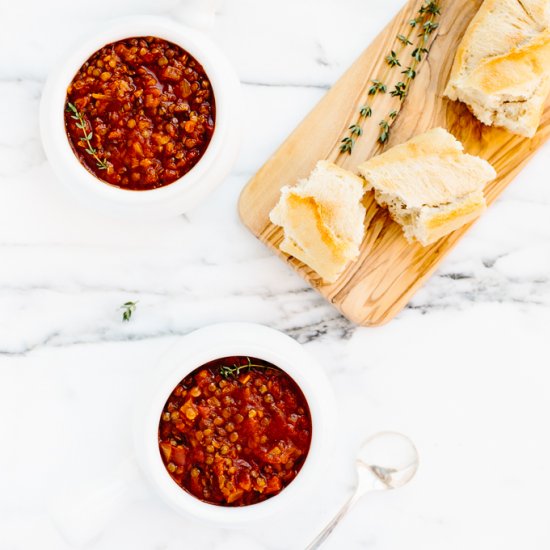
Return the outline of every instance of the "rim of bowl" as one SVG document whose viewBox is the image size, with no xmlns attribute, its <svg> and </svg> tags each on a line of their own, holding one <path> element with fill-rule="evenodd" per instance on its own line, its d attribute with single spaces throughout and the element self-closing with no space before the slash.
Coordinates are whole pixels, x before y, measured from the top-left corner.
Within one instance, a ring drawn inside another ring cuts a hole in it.
<svg viewBox="0 0 550 550">
<path fill-rule="evenodd" d="M 148 409 L 144 417 L 138 415 L 135 434 L 141 441 L 137 443 L 139 459 L 147 475 L 161 495 L 173 508 L 199 519 L 226 525 L 241 524 L 263 518 L 279 510 L 319 475 L 328 461 L 330 447 L 334 439 L 336 404 L 332 389 L 323 370 L 299 343 L 284 334 L 265 326 L 245 323 L 224 323 L 199 329 L 185 336 L 161 357 L 157 371 L 166 372 L 161 381 L 156 383 L 153 393 L 149 392 Z M 174 387 L 189 373 L 212 360 L 229 356 L 250 356 L 270 362 L 282 370 L 294 380 L 304 394 L 309 407 L 312 425 L 312 439 L 307 456 L 301 469 L 291 483 L 274 496 L 260 503 L 239 507 L 231 507 L 204 502 L 177 485 L 167 472 L 158 447 L 158 429 L 163 408 Z M 209 349 L 204 349 L 205 342 Z"/>
<path fill-rule="evenodd" d="M 103 29 L 90 35 L 77 46 L 50 75 L 44 90 L 41 107 L 41 125 L 42 139 L 48 157 L 53 159 L 54 168 L 61 167 L 76 178 L 72 185 L 85 187 L 88 192 L 110 201 L 138 204 L 167 200 L 186 191 L 192 196 L 192 188 L 198 184 L 205 185 L 203 178 L 223 149 L 224 140 L 235 123 L 235 104 L 240 104 L 240 84 L 231 66 L 217 46 L 205 35 L 191 27 L 160 17 L 133 16 L 113 20 Z M 120 40 L 141 36 L 154 36 L 176 44 L 193 56 L 203 67 L 211 83 L 216 105 L 216 115 L 213 135 L 203 155 L 194 167 L 180 178 L 165 186 L 143 191 L 123 189 L 112 185 L 98 178 L 82 165 L 72 148 L 65 130 L 64 111 L 68 86 L 80 68 L 93 54 L 106 45 Z M 199 188 L 201 197 L 212 189 L 214 185 L 207 189 Z"/>
</svg>

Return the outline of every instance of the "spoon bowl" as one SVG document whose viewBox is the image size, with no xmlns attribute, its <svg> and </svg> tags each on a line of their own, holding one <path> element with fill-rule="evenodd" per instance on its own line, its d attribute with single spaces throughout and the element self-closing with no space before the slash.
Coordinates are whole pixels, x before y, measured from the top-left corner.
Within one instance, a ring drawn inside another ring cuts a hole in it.
<svg viewBox="0 0 550 550">
<path fill-rule="evenodd" d="M 404 435 L 394 432 L 382 432 L 371 437 L 364 442 L 359 451 L 356 463 L 359 476 L 364 478 L 366 469 L 369 477 L 374 476 L 372 490 L 379 490 L 400 488 L 409 482 L 415 475 L 419 464 L 418 452 L 410 439 Z"/>
</svg>

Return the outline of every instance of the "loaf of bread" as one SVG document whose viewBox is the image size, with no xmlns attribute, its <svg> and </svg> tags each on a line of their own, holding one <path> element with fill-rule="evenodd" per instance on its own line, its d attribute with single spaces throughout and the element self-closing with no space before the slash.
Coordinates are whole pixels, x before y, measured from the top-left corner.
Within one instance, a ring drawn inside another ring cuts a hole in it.
<svg viewBox="0 0 550 550">
<path fill-rule="evenodd" d="M 478 217 L 486 209 L 483 187 L 497 176 L 492 166 L 484 160 L 464 153 L 462 144 L 443 128 L 435 128 L 387 151 L 360 165 L 359 171 L 366 181 L 366 188 L 374 190 L 376 201 L 382 206 L 388 208 L 393 219 L 402 226 L 406 238 L 410 241 L 417 241 L 426 246 Z"/>
<path fill-rule="evenodd" d="M 361 202 L 364 194 L 364 183 L 361 178 L 327 161 L 319 161 L 307 179 L 302 180 L 295 186 L 282 188 L 280 200 L 270 214 L 270 221 L 284 229 L 284 239 L 279 247 L 282 251 L 297 258 L 318 273 L 325 282 L 331 283 L 336 281 L 349 262 L 357 258 L 364 233 L 365 209 Z"/>
<path fill-rule="evenodd" d="M 449 99 L 463 101 L 483 124 L 503 127 L 514 133 L 527 137 L 533 137 L 539 125 L 545 102 L 550 90 L 550 0 L 485 0 L 469 26 L 458 48 L 445 94 Z"/>
</svg>

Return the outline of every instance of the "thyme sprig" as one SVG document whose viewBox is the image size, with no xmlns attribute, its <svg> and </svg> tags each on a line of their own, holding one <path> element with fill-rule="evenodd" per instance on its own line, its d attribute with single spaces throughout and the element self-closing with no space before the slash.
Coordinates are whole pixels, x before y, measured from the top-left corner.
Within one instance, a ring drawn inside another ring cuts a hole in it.
<svg viewBox="0 0 550 550">
<path fill-rule="evenodd" d="M 439 26 L 435 19 L 441 14 L 440 4 L 439 0 L 425 0 L 414 19 L 409 20 L 407 34 L 397 34 L 395 46 L 385 58 L 386 72 L 382 77 L 371 80 L 371 85 L 368 90 L 368 97 L 374 100 L 375 95 L 388 93 L 392 97 L 398 99 L 401 105 L 409 93 L 410 87 L 417 75 L 419 65 L 429 52 L 430 37 Z M 364 124 L 367 118 L 373 117 L 373 104 L 366 104 L 361 107 L 356 121 L 348 127 L 348 134 L 340 141 L 340 154 L 346 153 L 351 154 L 357 139 L 364 133 Z M 379 121 L 379 134 L 378 141 L 381 145 L 388 141 L 392 126 L 400 111 L 400 105 L 397 109 L 393 109 L 385 118 Z M 403 69 L 400 73 L 404 76 L 389 89 L 387 82 L 391 71 L 397 67 Z M 409 46 L 413 46 L 410 64 L 404 63 L 403 55 Z M 421 33 L 414 37 L 419 28 Z"/>
<path fill-rule="evenodd" d="M 71 118 L 77 121 L 75 125 L 77 128 L 81 129 L 83 133 L 82 140 L 86 143 L 86 147 L 85 151 L 95 159 L 97 166 L 100 170 L 106 170 L 108 166 L 106 161 L 99 158 L 97 151 L 93 146 L 91 142 L 93 135 L 92 131 L 88 132 L 87 127 L 87 123 L 82 114 L 73 103 L 69 102 L 67 104 L 67 110 L 72 113 Z"/>
<path fill-rule="evenodd" d="M 247 357 L 247 363 L 243 365 L 239 365 L 236 363 L 232 366 L 224 365 L 220 367 L 219 371 L 221 376 L 227 380 L 237 378 L 242 371 L 248 371 L 254 368 L 265 369 L 273 369 L 273 367 L 268 365 L 255 364 L 251 361 L 250 357 Z"/>
<path fill-rule="evenodd" d="M 404 79 L 396 83 L 390 93 L 392 97 L 398 98 L 400 102 L 404 101 L 408 94 L 413 80 L 416 78 L 418 66 L 429 52 L 428 46 L 431 34 L 439 27 L 439 23 L 435 22 L 434 18 L 438 16 L 441 12 L 437 1 L 433 0 L 423 5 L 419 11 L 419 17 L 410 21 L 410 25 L 413 29 L 420 25 L 422 30 L 418 36 L 419 40 L 411 54 L 412 60 L 411 64 L 400 73 L 404 75 Z M 393 123 L 399 113 L 400 109 L 391 111 L 388 116 L 391 122 L 384 120 L 380 123 L 381 128 L 378 140 L 382 145 L 387 142 Z M 428 20 L 425 19 L 427 13 Z"/>
<path fill-rule="evenodd" d="M 132 302 L 134 301 L 128 301 L 118 308 L 123 310 L 122 317 L 123 322 L 129 322 L 132 316 L 136 309 L 138 301 Z"/>
</svg>

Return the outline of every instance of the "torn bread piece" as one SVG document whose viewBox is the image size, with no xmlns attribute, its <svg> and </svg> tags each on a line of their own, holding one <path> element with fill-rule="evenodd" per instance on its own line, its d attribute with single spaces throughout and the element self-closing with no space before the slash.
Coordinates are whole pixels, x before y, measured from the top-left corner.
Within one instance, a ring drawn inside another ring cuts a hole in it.
<svg viewBox="0 0 550 550">
<path fill-rule="evenodd" d="M 270 213 L 270 221 L 284 229 L 284 239 L 280 246 L 282 251 L 295 257 L 313 269 L 328 283 L 335 282 L 348 263 L 358 258 L 360 245 L 364 235 L 364 220 L 366 212 L 361 202 L 365 191 L 363 179 L 327 161 L 319 161 L 307 179 L 301 180 L 294 187 L 282 187 L 280 200 Z"/>
<path fill-rule="evenodd" d="M 483 187 L 497 176 L 494 168 L 483 159 L 464 153 L 462 144 L 443 128 L 435 128 L 387 151 L 360 165 L 359 171 L 366 181 L 367 189 L 374 189 L 377 204 L 388 208 L 393 219 L 402 226 L 405 236 L 409 242 L 417 241 L 426 246 L 475 219 L 485 210 L 486 204 L 483 192 Z"/>
<path fill-rule="evenodd" d="M 449 99 L 463 101 L 476 117 L 485 124 L 503 127 L 513 133 L 528 137 L 534 137 L 540 122 L 545 102 L 550 90 L 550 0 L 485 0 L 470 24 L 458 48 L 445 94 Z"/>
</svg>

